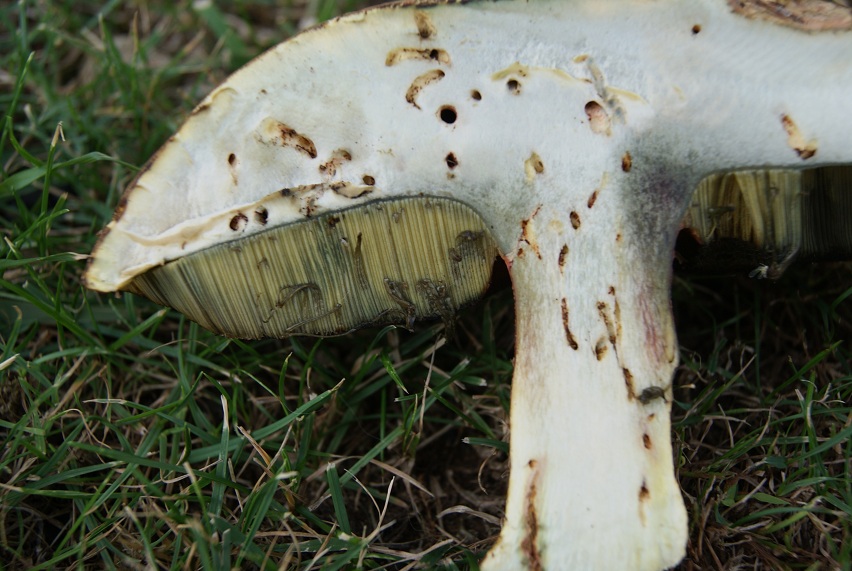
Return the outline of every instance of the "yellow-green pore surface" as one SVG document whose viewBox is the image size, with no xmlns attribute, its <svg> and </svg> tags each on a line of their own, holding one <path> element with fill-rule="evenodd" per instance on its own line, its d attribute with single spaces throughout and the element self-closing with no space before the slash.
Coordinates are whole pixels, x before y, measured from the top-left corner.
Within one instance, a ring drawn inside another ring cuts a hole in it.
<svg viewBox="0 0 852 571">
<path fill-rule="evenodd" d="M 366 325 L 397 324 L 410 328 L 416 318 L 440 318 L 449 323 L 458 308 L 482 295 L 489 282 L 496 247 L 480 215 L 462 203 L 445 198 L 419 197 L 375 202 L 271 229 L 209 248 L 167 263 L 135 278 L 128 289 L 181 312 L 208 329 L 234 338 L 284 337 L 291 334 L 335 335 Z M 239 214 L 230 223 L 237 233 L 249 216 L 263 217 L 263 211 Z"/>
</svg>

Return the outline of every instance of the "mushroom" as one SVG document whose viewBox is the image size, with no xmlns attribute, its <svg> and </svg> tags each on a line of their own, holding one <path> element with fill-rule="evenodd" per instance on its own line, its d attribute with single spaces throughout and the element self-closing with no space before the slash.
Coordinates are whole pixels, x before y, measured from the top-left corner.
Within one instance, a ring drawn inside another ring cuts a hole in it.
<svg viewBox="0 0 852 571">
<path fill-rule="evenodd" d="M 370 323 L 395 323 L 407 327 L 426 315 L 446 319 L 486 287 L 491 256 L 497 251 L 509 268 L 516 300 L 516 349 L 511 408 L 510 477 L 504 527 L 483 563 L 483 569 L 663 569 L 683 559 L 687 537 L 687 515 L 675 476 L 670 435 L 671 382 L 678 355 L 669 302 L 673 244 L 696 187 L 704 177 L 740 169 L 794 169 L 852 162 L 851 32 L 808 32 L 730 7 L 724 0 L 620 1 L 505 0 L 499 1 L 401 3 L 350 15 L 310 30 L 260 56 L 209 94 L 130 186 L 95 249 L 85 280 L 97 291 L 129 290 L 175 307 L 208 328 L 232 336 L 339 334 Z"/>
</svg>

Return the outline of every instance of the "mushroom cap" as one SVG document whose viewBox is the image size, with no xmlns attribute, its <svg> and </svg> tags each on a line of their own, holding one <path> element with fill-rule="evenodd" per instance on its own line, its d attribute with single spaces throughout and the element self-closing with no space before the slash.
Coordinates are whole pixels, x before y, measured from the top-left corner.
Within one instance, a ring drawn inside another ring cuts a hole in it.
<svg viewBox="0 0 852 571">
<path fill-rule="evenodd" d="M 600 180 L 604 173 L 586 166 L 612 160 L 611 179 L 623 176 L 624 157 L 632 158 L 636 212 L 660 208 L 661 199 L 678 211 L 681 196 L 644 192 L 661 172 L 660 157 L 666 157 L 666 174 L 689 169 L 691 176 L 680 176 L 677 193 L 689 193 L 704 174 L 748 163 L 761 166 L 794 162 L 780 118 L 792 116 L 806 133 L 821 131 L 818 158 L 839 161 L 846 134 L 825 126 L 833 119 L 820 108 L 847 106 L 828 88 L 820 105 L 803 105 L 793 91 L 848 80 L 844 34 L 819 34 L 809 39 L 809 49 L 839 74 L 829 78 L 798 63 L 808 60 L 791 41 L 800 32 L 733 15 L 711 0 L 678 3 L 678 9 L 659 11 L 651 4 L 576 2 L 513 2 L 424 5 L 421 10 L 399 5 L 357 13 L 323 24 L 277 46 L 232 75 L 204 99 L 131 184 L 95 248 L 85 283 L 97 291 L 125 290 L 136 276 L 167 262 L 234 239 L 377 199 L 424 195 L 462 200 L 483 217 L 503 254 L 514 250 L 520 220 L 571 180 Z M 748 79 L 764 64 L 760 54 L 724 39 L 742 37 L 758 27 L 776 52 L 789 52 L 790 68 L 773 70 L 780 88 L 747 97 Z M 635 25 L 644 11 L 657 10 L 653 29 Z M 581 124 L 589 125 L 589 137 L 565 136 Z M 644 154 L 654 157 L 653 164 L 630 150 L 641 142 Z M 257 223 L 252 212 L 266 212 L 266 224 Z M 750 128 L 729 130 L 735 122 Z M 535 29 L 534 37 L 518 27 Z"/>
</svg>

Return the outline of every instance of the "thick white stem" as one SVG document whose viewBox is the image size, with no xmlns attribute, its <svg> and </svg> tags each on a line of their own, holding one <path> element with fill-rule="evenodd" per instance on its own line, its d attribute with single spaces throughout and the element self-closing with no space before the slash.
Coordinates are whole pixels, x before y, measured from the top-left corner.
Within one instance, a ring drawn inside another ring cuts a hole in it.
<svg viewBox="0 0 852 571">
<path fill-rule="evenodd" d="M 553 222 L 541 224 L 535 250 L 522 248 L 510 263 L 517 304 L 517 340 L 511 414 L 511 471 L 506 517 L 500 539 L 483 564 L 483 570 L 600 570 L 607 569 L 660 570 L 677 564 L 684 555 L 687 538 L 687 515 L 674 473 L 670 430 L 671 376 L 676 363 L 676 349 L 669 304 L 669 259 L 663 238 L 659 249 L 631 246 L 613 211 L 603 207 L 602 216 L 578 229 L 563 229 Z"/>
</svg>

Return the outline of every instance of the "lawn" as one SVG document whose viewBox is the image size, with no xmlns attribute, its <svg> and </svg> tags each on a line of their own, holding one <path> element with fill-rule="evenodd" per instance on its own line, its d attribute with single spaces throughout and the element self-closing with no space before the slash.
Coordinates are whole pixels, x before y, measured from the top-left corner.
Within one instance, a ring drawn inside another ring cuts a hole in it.
<svg viewBox="0 0 852 571">
<path fill-rule="evenodd" d="M 507 274 L 498 270 L 487 297 L 461 318 L 449 340 L 441 323 L 419 323 L 413 333 L 400 329 L 363 330 L 344 339 L 299 338 L 246 342 L 218 337 L 184 318 L 135 295 L 95 295 L 80 284 L 87 257 L 127 183 L 210 89 L 254 56 L 306 26 L 367 4 L 353 0 L 231 2 L 226 9 L 212 2 L 75 2 L 71 1 L 0 3 L 0 231 L 0 569 L 101 568 L 164 569 L 345 569 L 474 568 L 498 534 L 508 475 L 508 411 L 513 349 L 513 305 Z M 688 556 L 678 569 L 851 569 L 852 561 L 852 264 L 796 265 L 776 282 L 729 276 L 675 276 L 673 295 L 680 347 L 673 414 L 676 463 L 690 518 Z"/>
</svg>

